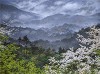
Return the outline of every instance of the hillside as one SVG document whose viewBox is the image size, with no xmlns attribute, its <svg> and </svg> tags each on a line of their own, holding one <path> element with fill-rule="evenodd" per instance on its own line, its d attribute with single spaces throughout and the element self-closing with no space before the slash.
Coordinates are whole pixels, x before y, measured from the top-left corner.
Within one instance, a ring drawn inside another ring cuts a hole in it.
<svg viewBox="0 0 100 74">
<path fill-rule="evenodd" d="M 47 30 L 45 29 L 41 29 L 35 30 L 30 28 L 14 27 L 8 27 L 10 26 L 3 27 L 0 29 L 4 28 L 4 31 L 9 33 L 6 33 L 7 35 L 16 40 L 20 38 L 18 37 L 24 38 L 22 37 L 27 36 L 32 43 L 37 46 L 40 46 L 47 49 L 49 48 L 58 49 L 61 47 L 67 49 L 72 48 L 70 47 L 74 47 L 75 49 L 79 47 L 79 42 L 77 40 L 78 35 L 76 34 L 79 34 L 85 37 L 86 38 L 88 38 L 88 35 L 86 33 L 90 31 L 91 27 L 85 28 L 83 28 L 77 32 L 72 31 L 71 26 L 71 25 L 68 25 L 68 27 L 66 23 L 65 25 L 57 27 L 55 27 L 50 30 L 51 29 Z M 77 26 L 73 26 L 73 24 L 72 27 L 77 28 Z M 99 26 L 99 25 L 100 24 L 96 25 Z"/>
<path fill-rule="evenodd" d="M 54 73 L 58 74 L 75 73 L 77 73 L 76 72 L 80 74 L 83 73 L 90 73 L 99 74 L 100 70 L 100 35 L 100 24 L 98 24 L 98 25 L 90 27 L 83 29 L 78 32 L 74 34 L 72 38 L 76 39 L 78 43 L 79 47 L 75 48 L 74 47 L 67 50 L 60 48 L 58 52 L 56 50 L 52 49 L 43 49 L 43 48 L 38 46 L 38 47 L 34 45 L 34 43 L 30 42 L 27 37 L 27 36 L 22 37 L 24 38 L 20 38 L 17 40 L 15 40 L 11 38 L 8 36 L 7 37 L 8 32 L 10 36 L 11 32 L 6 30 L 5 27 L 7 27 L 6 25 L 2 25 L 0 28 L 0 59 L 2 59 L 0 64 L 0 68 L 3 68 L 0 71 L 1 74 L 5 74 L 5 72 L 8 73 L 12 73 L 16 74 L 18 73 L 22 73 L 22 72 L 26 74 L 30 72 L 32 74 L 36 73 L 41 74 L 52 74 L 47 72 L 53 72 L 51 73 L 56 74 Z M 63 39 L 61 41 L 67 44 L 71 39 Z M 41 43 L 44 40 L 40 40 Z M 44 45 L 46 46 L 45 42 Z M 48 42 L 47 40 L 46 42 Z M 34 42 L 36 43 L 38 42 Z M 15 70 L 16 68 L 16 72 Z M 26 65 L 23 65 L 24 64 Z"/>
<path fill-rule="evenodd" d="M 15 39 L 19 39 L 17 38 L 22 37 L 26 35 L 27 35 L 30 40 L 30 41 L 43 40 L 47 40 L 51 42 L 51 41 L 55 41 L 60 40 L 64 38 L 70 38 L 73 33 L 77 31 L 74 31 L 78 28 L 80 28 L 75 25 L 69 24 L 65 24 L 63 25 L 58 27 L 54 27 L 50 29 L 46 28 L 48 29 L 44 28 L 38 29 L 37 30 L 30 28 L 16 27 L 5 26 L 4 28 L 9 31 L 11 31 L 10 37 L 14 38 Z M 72 29 L 73 26 L 74 29 Z"/>
<path fill-rule="evenodd" d="M 67 49 L 74 47 L 75 49 L 79 47 L 79 43 L 81 43 L 77 41 L 77 39 L 78 35 L 76 34 L 79 34 L 85 37 L 86 38 L 88 38 L 87 32 L 89 32 L 91 28 L 92 27 L 86 27 L 88 28 L 83 28 L 77 32 L 73 33 L 70 37 L 67 37 L 61 40 L 59 40 L 52 42 L 41 41 L 37 41 L 37 47 L 38 45 L 44 47 L 45 49 L 47 45 L 48 47 L 49 49 L 49 47 L 58 49 L 60 47 Z M 99 28 L 100 24 L 97 25 Z M 68 35 L 67 33 L 66 35 Z M 46 45 L 43 45 L 44 44 Z"/>
<path fill-rule="evenodd" d="M 77 39 L 80 43 L 79 42 L 80 47 L 76 48 L 78 49 L 70 48 L 70 50 L 69 50 L 61 55 L 63 57 L 59 60 L 60 59 L 56 59 L 56 57 L 52 57 L 48 60 L 50 60 L 50 63 L 48 67 L 47 65 L 48 71 L 45 72 L 48 73 L 49 71 L 56 74 L 56 73 L 59 74 L 64 74 L 68 73 L 77 74 L 99 74 L 100 72 L 100 24 L 99 24 L 96 26 L 88 27 L 88 28 L 81 30 L 77 33 Z M 80 34 L 83 33 L 85 34 Z M 49 74 L 51 74 L 50 72 Z"/>
</svg>

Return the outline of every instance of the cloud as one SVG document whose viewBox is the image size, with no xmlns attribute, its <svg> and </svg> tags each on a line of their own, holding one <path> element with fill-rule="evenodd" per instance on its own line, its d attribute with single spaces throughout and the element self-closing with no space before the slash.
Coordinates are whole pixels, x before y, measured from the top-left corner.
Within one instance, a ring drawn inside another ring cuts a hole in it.
<svg viewBox="0 0 100 74">
<path fill-rule="evenodd" d="M 34 8 L 39 5 L 48 0 L 35 0 L 37 1 L 31 0 L 25 0 L 17 4 L 18 7 L 27 11 L 30 11 L 30 9 Z"/>
<path fill-rule="evenodd" d="M 22 15 L 19 16 L 19 20 L 26 20 L 31 19 L 31 16 L 22 14 Z"/>
<path fill-rule="evenodd" d="M 55 6 L 56 5 L 49 6 L 45 4 L 42 4 L 35 7 L 33 11 L 34 12 L 39 14 L 43 17 L 44 17 L 56 14 L 65 14 L 67 10 L 68 12 L 69 10 L 72 11 L 79 9 L 81 6 L 79 4 L 75 3 L 72 3 L 70 2 L 63 5 L 61 5 Z"/>
<path fill-rule="evenodd" d="M 62 1 L 57 1 L 53 3 L 56 5 L 61 5 L 65 3 Z"/>
<path fill-rule="evenodd" d="M 66 4 L 61 7 L 65 10 L 73 10 L 71 11 L 76 10 L 81 8 L 81 5 L 77 3 L 74 3 L 70 2 Z"/>
<path fill-rule="evenodd" d="M 49 12 L 45 11 L 46 5 L 42 4 L 37 6 L 36 6 L 32 12 L 35 13 L 39 14 L 41 17 L 44 17 L 48 15 L 49 14 L 45 14 Z"/>
<path fill-rule="evenodd" d="M 100 5 L 99 7 L 100 3 L 100 0 L 21 0 L 20 2 L 16 4 L 18 7 L 19 8 L 26 11 L 38 14 L 43 18 L 51 15 L 58 14 L 64 14 L 75 15 L 79 14 L 77 15 L 86 15 L 95 14 L 96 12 L 100 12 Z"/>
<path fill-rule="evenodd" d="M 99 11 L 100 7 L 99 8 L 100 3 L 100 0 L 87 0 L 83 6 L 82 4 L 82 7 L 78 10 L 76 11 L 79 11 L 75 14 L 82 15 L 86 15 L 84 16 L 88 15 L 91 15 L 96 13 L 100 13 L 100 9 Z"/>
</svg>

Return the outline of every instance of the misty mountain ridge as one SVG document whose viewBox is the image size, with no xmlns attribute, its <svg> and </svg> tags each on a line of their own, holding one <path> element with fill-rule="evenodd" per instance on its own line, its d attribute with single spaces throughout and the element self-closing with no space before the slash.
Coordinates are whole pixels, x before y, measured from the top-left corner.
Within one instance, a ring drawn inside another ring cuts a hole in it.
<svg viewBox="0 0 100 74">
<path fill-rule="evenodd" d="M 80 28 L 74 25 L 68 24 L 64 24 L 64 25 L 57 27 L 59 26 L 55 27 L 54 27 L 50 29 L 41 29 L 43 28 L 39 29 L 35 30 L 36 29 L 29 28 L 15 27 L 13 27 L 7 26 L 6 29 L 7 30 L 11 31 L 11 33 L 10 37 L 17 39 L 20 37 L 22 37 L 26 35 L 27 35 L 30 40 L 33 41 L 42 39 L 43 40 L 53 41 L 60 40 L 64 38 L 69 37 L 67 38 L 71 37 L 71 36 L 75 31 L 76 33 L 75 29 L 75 28 L 78 29 L 76 28 Z M 73 26 L 74 29 L 72 29 Z"/>
<path fill-rule="evenodd" d="M 83 30 L 80 29 L 85 28 L 93 25 L 94 24 L 100 23 L 100 13 L 95 13 L 97 14 L 87 16 L 79 15 L 72 15 L 56 14 L 49 16 L 46 17 L 42 19 L 40 19 L 39 15 L 34 13 L 27 12 L 17 8 L 15 6 L 7 4 L 2 4 L 1 2 L 0 7 L 0 14 L 1 14 L 0 17 L 1 17 L 0 22 L 1 24 L 3 20 L 4 21 L 6 22 L 7 21 L 11 23 L 7 24 L 8 26 L 5 27 L 5 29 L 11 32 L 9 36 L 12 38 L 16 39 L 16 40 L 20 37 L 26 36 L 26 34 L 30 41 L 31 41 L 38 46 L 43 46 L 41 47 L 47 48 L 51 47 L 52 48 L 56 48 L 58 49 L 60 47 L 66 48 L 66 49 L 71 47 L 74 46 L 75 46 L 76 49 L 78 47 L 78 43 L 76 39 L 77 37 L 76 33 L 82 34 L 80 33 L 84 34 L 85 33 L 85 29 Z M 11 21 L 11 22 L 9 21 L 10 19 Z"/>
<path fill-rule="evenodd" d="M 22 37 L 27 36 L 32 43 L 34 45 L 45 48 L 46 49 L 50 48 L 54 49 L 58 49 L 60 47 L 67 49 L 72 48 L 70 47 L 74 47 L 76 50 L 78 48 L 80 43 L 77 41 L 77 36 L 78 38 L 77 34 L 79 34 L 85 37 L 86 38 L 89 36 L 85 33 L 88 32 L 89 32 L 91 28 L 92 27 L 83 28 L 77 32 L 73 31 L 75 32 L 71 31 L 73 32 L 69 32 L 68 30 L 67 34 L 65 31 L 65 34 L 58 34 L 61 32 L 57 32 L 56 35 L 52 33 L 52 35 L 47 34 L 51 32 L 45 32 L 44 30 L 40 29 L 36 30 L 29 28 L 15 27 L 4 26 L 5 30 L 10 32 L 10 35 L 9 36 L 14 39 L 17 40 L 19 37 L 24 38 Z M 100 28 L 100 24 L 99 24 L 95 26 L 97 27 L 95 28 Z M 51 30 L 52 32 L 52 29 Z"/>
<path fill-rule="evenodd" d="M 49 16 L 46 17 L 42 19 L 40 19 L 39 15 L 34 13 L 27 12 L 19 9 L 11 5 L 5 4 L 0 4 L 0 14 L 3 14 L 1 15 L 0 15 L 1 17 L 0 21 L 10 19 L 12 20 L 11 25 L 12 26 L 16 26 L 20 27 L 20 26 L 25 28 L 26 27 L 33 28 L 33 29 L 48 28 L 52 28 L 56 26 L 60 26 L 66 23 L 67 22 L 69 24 L 75 24 L 80 27 L 83 27 L 88 25 L 88 26 L 90 25 L 99 23 L 100 21 L 99 17 L 97 17 L 97 14 L 100 14 L 98 13 L 90 16 L 75 15 L 71 16 L 73 15 L 56 14 Z"/>
<path fill-rule="evenodd" d="M 77 40 L 78 36 L 77 34 L 79 34 L 86 38 L 89 38 L 89 34 L 88 36 L 87 32 L 91 32 L 91 28 L 94 26 L 90 26 L 92 27 L 83 28 L 77 32 L 75 32 L 71 35 L 72 36 L 68 38 L 68 37 L 65 38 L 61 40 L 59 40 L 52 42 L 45 41 L 41 40 L 35 41 L 35 43 L 37 46 L 41 46 L 45 48 L 48 48 L 59 49 L 60 47 L 66 49 L 72 48 L 76 49 L 80 47 L 79 43 L 80 45 L 81 43 Z M 96 28 L 94 29 L 96 29 L 100 28 L 100 24 L 94 25 Z M 44 44 L 45 44 L 45 45 L 44 46 Z M 86 44 L 86 46 L 87 46 L 87 45 Z"/>
<path fill-rule="evenodd" d="M 3 21 L 11 20 L 14 22 L 10 23 L 12 27 L 13 26 L 17 26 L 21 24 L 22 25 L 24 24 L 22 23 L 30 19 L 38 19 L 39 17 L 37 14 L 24 11 L 17 8 L 11 5 L 5 4 L 0 4 L 0 14 L 3 14 L 1 15 L 0 16 L 1 17 L 0 21 L 1 21 L 5 20 Z M 18 25 L 18 23 L 19 23 L 19 24 Z"/>
</svg>

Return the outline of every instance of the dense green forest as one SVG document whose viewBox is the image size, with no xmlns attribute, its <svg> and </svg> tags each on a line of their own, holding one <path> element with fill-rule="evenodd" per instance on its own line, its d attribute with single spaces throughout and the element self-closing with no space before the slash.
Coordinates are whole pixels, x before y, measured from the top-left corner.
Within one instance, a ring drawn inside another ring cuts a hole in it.
<svg viewBox="0 0 100 74">
<path fill-rule="evenodd" d="M 23 37 L 23 39 L 19 38 L 18 40 L 19 44 L 13 43 L 15 42 L 11 43 L 13 42 L 8 42 L 9 39 L 12 39 L 2 34 L 0 34 L 0 74 L 44 74 L 44 66 L 47 64 L 49 64 L 49 60 L 48 60 L 51 56 L 55 56 L 59 58 L 60 54 L 60 52 L 63 52 L 63 49 L 60 48 L 59 52 L 56 52 L 55 50 L 48 48 L 50 49 L 44 49 L 40 47 L 36 47 L 34 44 L 32 47 L 31 43 L 27 37 L 28 36 Z M 25 45 L 24 48 L 21 44 L 21 41 L 23 41 Z M 27 46 L 27 43 L 30 43 L 30 46 Z"/>
</svg>

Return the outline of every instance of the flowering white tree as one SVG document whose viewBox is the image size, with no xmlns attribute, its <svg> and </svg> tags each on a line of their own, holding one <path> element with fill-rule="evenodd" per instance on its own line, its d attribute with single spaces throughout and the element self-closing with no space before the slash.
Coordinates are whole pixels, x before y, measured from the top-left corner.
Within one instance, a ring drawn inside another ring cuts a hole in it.
<svg viewBox="0 0 100 74">
<path fill-rule="evenodd" d="M 72 48 L 65 53 L 62 53 L 62 55 L 63 59 L 57 60 L 56 61 L 55 57 L 50 57 L 52 58 L 48 60 L 50 60 L 50 65 L 48 66 L 46 66 L 46 74 L 100 74 L 100 57 L 96 55 L 96 52 L 95 51 L 99 49 L 100 45 L 100 28 L 96 28 L 95 26 L 91 27 L 89 32 L 86 32 L 86 33 L 88 36 L 88 38 L 86 38 L 83 36 L 79 34 L 77 34 L 78 36 L 77 40 L 82 44 L 80 44 L 80 48 L 78 48 L 75 52 L 73 48 Z"/>
</svg>

